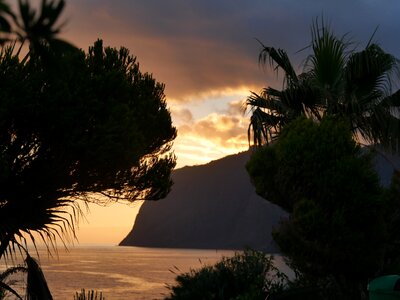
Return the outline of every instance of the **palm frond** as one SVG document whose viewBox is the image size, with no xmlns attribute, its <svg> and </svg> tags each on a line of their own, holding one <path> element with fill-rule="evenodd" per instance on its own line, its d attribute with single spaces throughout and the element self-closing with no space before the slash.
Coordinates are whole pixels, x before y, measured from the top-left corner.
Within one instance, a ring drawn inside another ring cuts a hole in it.
<svg viewBox="0 0 400 300">
<path fill-rule="evenodd" d="M 24 208 L 19 206 L 15 208 L 7 206 L 3 206 L 0 212 L 0 257 L 7 253 L 7 257 L 12 258 L 18 253 L 17 248 L 21 254 L 26 252 L 27 238 L 30 240 L 32 245 L 36 248 L 37 241 L 33 233 L 44 243 L 50 254 L 57 251 L 57 241 L 60 241 L 66 248 L 66 242 L 72 242 L 76 240 L 75 230 L 79 218 L 83 213 L 80 208 L 79 204 L 70 200 L 62 200 L 58 199 L 58 204 L 52 203 L 49 208 L 42 208 L 38 206 L 28 211 Z M 72 212 L 67 211 L 68 206 Z M 8 248 L 12 251 L 7 251 Z"/>
<path fill-rule="evenodd" d="M 31 41 L 38 39 L 42 39 L 49 40 L 54 36 L 59 33 L 62 26 L 55 27 L 64 8 L 65 4 L 64 0 L 58 0 L 56 1 L 52 0 L 49 2 L 46 0 L 41 0 L 41 8 L 39 12 L 32 8 L 29 0 L 19 0 L 19 10 L 21 18 L 21 21 L 17 23 L 20 29 L 24 32 L 27 39 Z"/>
<path fill-rule="evenodd" d="M 18 29 L 16 33 L 21 42 L 28 41 L 30 49 L 29 55 L 36 55 L 39 57 L 43 57 L 48 61 L 51 57 L 51 53 L 61 53 L 72 49 L 77 50 L 72 44 L 56 38 L 64 24 L 58 25 L 60 17 L 65 5 L 65 0 L 41 0 L 41 5 L 39 10 L 34 9 L 28 0 L 19 0 L 19 12 L 20 18 L 14 20 Z M 51 66 L 54 62 L 50 62 Z"/>
<path fill-rule="evenodd" d="M 1 290 L 3 290 L 7 291 L 11 293 L 19 299 L 23 300 L 22 299 L 21 296 L 12 288 L 11 287 L 9 282 L 6 283 L 6 281 L 7 277 L 20 272 L 27 272 L 27 268 L 23 266 L 17 266 L 13 267 L 10 267 L 1 273 L 0 274 L 0 296 L 1 294 Z"/>
<path fill-rule="evenodd" d="M 260 146 L 264 144 L 268 144 L 273 141 L 275 137 L 280 130 L 284 123 L 283 117 L 266 112 L 258 108 L 253 111 L 250 121 L 250 124 L 248 130 L 249 143 L 251 134 L 253 135 L 253 144 Z"/>
<path fill-rule="evenodd" d="M 16 266 L 14 267 L 10 267 L 6 269 L 6 270 L 1 273 L 0 274 L 0 282 L 4 282 L 5 279 L 11 275 L 12 275 L 19 272 L 27 272 L 26 267 L 20 266 Z"/>
<path fill-rule="evenodd" d="M 342 87 L 344 74 L 343 71 L 347 60 L 346 49 L 348 44 L 342 39 L 338 39 L 330 30 L 325 23 L 319 24 L 317 19 L 313 24 L 311 31 L 312 39 L 311 46 L 313 53 L 307 58 L 306 67 L 310 72 L 312 72 L 315 83 L 322 91 L 327 102 L 327 105 L 334 105 L 333 99 L 338 93 Z M 327 108 L 328 112 L 332 109 L 328 106 Z"/>
<path fill-rule="evenodd" d="M 23 300 L 23 299 L 15 290 L 5 283 L 1 281 L 0 282 L 0 289 L 6 290 L 7 291 L 11 293 L 15 296 L 17 297 L 17 299 Z"/>
<path fill-rule="evenodd" d="M 52 296 L 43 273 L 38 263 L 32 257 L 28 255 L 25 261 L 27 265 L 27 271 L 28 275 L 27 284 L 27 300 L 37 300 L 39 299 L 44 300 L 53 300 Z"/>
<path fill-rule="evenodd" d="M 3 0 L 1 0 L 0 3 L 0 33 L 4 33 L 4 38 L 3 35 L 0 39 L 0 44 L 4 44 L 4 43 L 9 41 L 12 39 L 8 36 L 10 35 L 12 31 L 12 27 L 10 22 L 10 18 L 11 20 L 15 20 L 15 15 L 10 8 L 9 4 L 7 3 Z"/>
<path fill-rule="evenodd" d="M 285 51 L 271 47 L 263 47 L 259 57 L 260 62 L 264 64 L 268 63 L 274 70 L 283 69 L 288 77 L 296 80 L 285 79 L 287 83 L 281 91 L 269 87 L 264 89 L 260 96 L 253 92 L 248 98 L 246 103 L 253 115 L 250 121 L 249 133 L 253 130 L 255 144 L 267 141 L 272 128 L 274 138 L 279 132 L 280 128 L 300 115 L 319 121 L 326 115 L 334 115 L 347 118 L 352 125 L 355 139 L 359 135 L 366 141 L 372 143 L 380 143 L 397 149 L 400 142 L 400 91 L 393 92 L 395 85 L 399 83 L 400 73 L 399 60 L 387 53 L 378 45 L 370 40 L 364 50 L 357 52 L 345 35 L 340 38 L 336 37 L 324 21 L 320 22 L 316 18 L 311 27 L 311 42 L 309 48 L 313 51 L 306 59 L 304 72 L 296 76 Z"/>
<path fill-rule="evenodd" d="M 397 110 L 400 106 L 400 90 L 399 90 L 394 93 L 386 97 L 384 97 L 380 103 L 380 105 L 386 108 L 397 108 Z M 399 114 L 396 115 L 400 116 Z"/>
<path fill-rule="evenodd" d="M 257 108 L 268 108 L 268 102 L 264 96 L 265 95 L 260 95 L 254 92 L 251 92 L 251 95 L 247 98 L 246 103 L 247 108 L 250 108 L 250 110 L 253 110 Z"/>
<path fill-rule="evenodd" d="M 395 67 L 397 63 L 395 58 L 391 55 L 386 53 L 376 44 L 369 45 L 369 47 L 362 51 L 354 53 L 350 56 L 345 70 L 347 87 L 346 85 L 346 93 L 348 94 L 351 92 L 356 93 L 357 97 L 360 97 L 377 90 L 381 91 L 384 96 L 390 95 L 392 88 L 392 79 L 389 72 Z"/>
<path fill-rule="evenodd" d="M 278 73 L 279 69 L 283 70 L 285 74 L 284 74 L 287 86 L 298 81 L 297 76 L 295 71 L 285 50 L 281 49 L 277 49 L 273 47 L 269 47 L 264 45 L 259 41 L 262 47 L 262 49 L 259 55 L 259 63 L 266 65 L 268 60 L 269 65 Z"/>
</svg>

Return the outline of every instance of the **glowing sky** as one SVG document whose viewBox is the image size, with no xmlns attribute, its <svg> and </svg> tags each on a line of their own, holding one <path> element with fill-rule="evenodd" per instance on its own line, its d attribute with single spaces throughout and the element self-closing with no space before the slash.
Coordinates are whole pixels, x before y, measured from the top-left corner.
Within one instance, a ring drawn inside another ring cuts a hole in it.
<svg viewBox="0 0 400 300">
<path fill-rule="evenodd" d="M 69 0 L 64 15 L 66 22 L 62 36 L 77 46 L 86 50 L 98 38 L 103 39 L 105 45 L 127 47 L 138 59 L 142 71 L 151 72 L 158 81 L 165 83 L 167 100 L 178 134 L 174 147 L 178 160 L 178 167 L 204 163 L 247 148 L 247 136 L 248 116 L 243 114 L 242 104 L 251 91 L 259 92 L 263 86 L 276 85 L 280 82 L 272 71 L 261 69 L 258 65 L 259 44 L 256 38 L 268 45 L 285 49 L 298 67 L 304 59 L 307 52 L 296 53 L 310 43 L 310 26 L 314 18 L 323 15 L 338 35 L 348 33 L 357 46 L 365 46 L 375 29 L 379 25 L 375 39 L 387 51 L 400 58 L 399 24 L 400 0 L 334 0 L 148 0 Z M 91 225 L 81 224 L 80 242 L 105 242 L 118 243 L 131 228 L 135 209 L 118 206 L 110 208 L 92 208 L 92 215 L 87 216 Z M 91 229 L 103 227 L 104 236 L 93 235 Z M 108 238 L 104 238 L 106 230 L 115 232 Z"/>
</svg>

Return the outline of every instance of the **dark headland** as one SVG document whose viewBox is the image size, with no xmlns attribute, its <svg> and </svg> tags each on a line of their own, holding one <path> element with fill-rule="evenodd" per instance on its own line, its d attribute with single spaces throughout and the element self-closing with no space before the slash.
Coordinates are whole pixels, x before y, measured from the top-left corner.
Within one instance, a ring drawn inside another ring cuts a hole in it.
<svg viewBox="0 0 400 300">
<path fill-rule="evenodd" d="M 248 247 L 271 252 L 275 250 L 272 242 L 271 231 L 283 215 L 283 211 L 278 207 L 270 203 L 256 194 L 244 167 L 250 156 L 250 152 L 244 152 L 239 154 L 230 156 L 199 166 L 186 167 L 173 171 L 173 178 L 174 184 L 170 193 L 166 198 L 156 202 L 148 201 L 143 204 L 137 217 L 134 227 L 119 245 L 126 246 L 161 247 L 170 248 L 223 249 L 241 249 Z"/>
<path fill-rule="evenodd" d="M 200 166 L 186 167 L 173 171 L 174 184 L 171 192 L 166 198 L 156 202 L 147 201 L 143 204 L 138 215 L 134 226 L 130 233 L 121 241 L 120 246 L 131 246 L 175 248 L 216 249 L 242 249 L 246 247 L 272 252 L 276 251 L 272 241 L 271 233 L 272 229 L 284 215 L 283 211 L 278 207 L 270 203 L 256 194 L 244 167 L 250 156 L 250 152 L 244 152 L 239 154 L 226 157 Z M 394 168 L 400 170 L 400 158 L 387 154 L 382 155 L 378 153 L 374 160 L 375 167 L 379 174 L 383 185 L 387 187 L 390 183 Z"/>
</svg>

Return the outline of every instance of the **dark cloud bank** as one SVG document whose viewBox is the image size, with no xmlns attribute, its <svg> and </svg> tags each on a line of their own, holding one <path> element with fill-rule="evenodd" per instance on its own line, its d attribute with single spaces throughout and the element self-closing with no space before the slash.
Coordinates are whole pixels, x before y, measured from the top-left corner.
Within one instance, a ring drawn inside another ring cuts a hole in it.
<svg viewBox="0 0 400 300">
<path fill-rule="evenodd" d="M 350 1 L 310 0 L 297 1 L 293 0 L 250 0 L 246 1 L 238 0 L 171 0 L 167 1 L 151 0 L 71 0 L 68 4 L 68 27 L 67 35 L 69 39 L 85 48 L 98 37 L 104 38 L 106 44 L 116 46 L 125 45 L 137 56 L 144 69 L 154 74 L 158 80 L 166 83 L 168 97 L 184 101 L 188 96 L 228 88 L 243 86 L 258 90 L 265 85 L 276 83 L 276 76 L 270 72 L 265 74 L 258 66 L 257 58 L 260 47 L 256 38 L 265 44 L 286 49 L 298 66 L 307 53 L 295 53 L 300 49 L 308 45 L 310 37 L 310 25 L 315 18 L 323 15 L 337 34 L 350 33 L 354 41 L 362 46 L 367 42 L 377 26 L 380 27 L 374 39 L 386 50 L 399 57 L 400 53 L 400 40 L 396 37 L 399 24 L 400 0 L 354 0 Z"/>
</svg>

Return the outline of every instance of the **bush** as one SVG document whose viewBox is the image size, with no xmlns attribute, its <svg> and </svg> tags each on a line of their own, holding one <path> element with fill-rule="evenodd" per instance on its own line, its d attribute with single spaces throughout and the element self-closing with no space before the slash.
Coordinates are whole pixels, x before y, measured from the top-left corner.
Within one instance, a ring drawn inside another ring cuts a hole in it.
<svg viewBox="0 0 400 300">
<path fill-rule="evenodd" d="M 388 191 L 380 185 L 379 177 L 375 170 L 371 161 L 372 155 L 356 144 L 352 137 L 350 126 L 346 121 L 335 118 L 325 118 L 319 123 L 301 117 L 285 127 L 276 143 L 268 147 L 261 148 L 254 153 L 247 165 L 247 169 L 259 195 L 281 207 L 289 213 L 288 218 L 282 221 L 273 231 L 273 237 L 282 252 L 287 258 L 289 266 L 302 278 L 302 284 L 311 289 L 325 292 L 329 286 L 329 295 L 334 289 L 339 296 L 335 299 L 365 299 L 368 280 L 377 276 L 387 262 L 388 247 L 398 230 L 388 230 L 393 227 L 391 219 L 395 219 L 398 195 L 398 189 L 392 188 L 393 200 L 389 200 Z M 398 246 L 394 245 L 392 252 L 394 258 L 398 257 Z M 328 299 L 324 296 L 316 299 Z"/>
<path fill-rule="evenodd" d="M 287 282 L 287 276 L 276 268 L 273 263 L 273 256 L 251 250 L 246 250 L 241 253 L 237 253 L 232 257 L 228 258 L 224 257 L 221 261 L 212 266 L 204 266 L 197 270 L 190 270 L 189 272 L 179 275 L 175 278 L 177 285 L 170 287 L 171 295 L 166 300 L 203 299 L 211 300 L 214 299 L 257 300 L 258 299 L 263 300 L 268 296 L 283 290 Z"/>
</svg>

